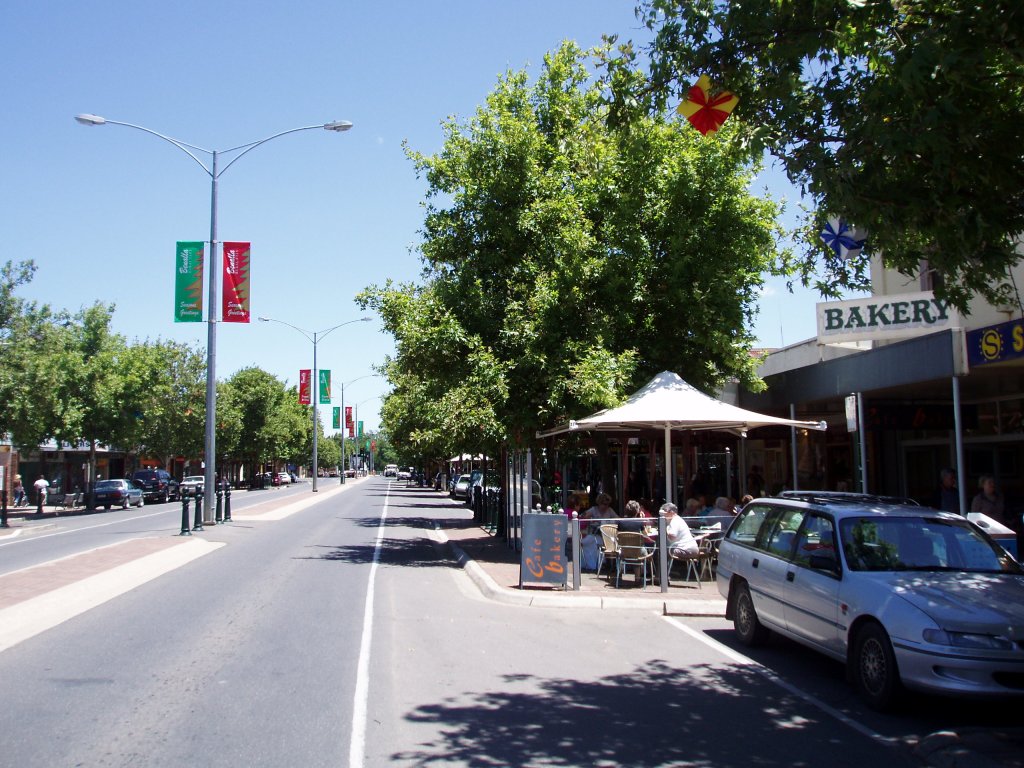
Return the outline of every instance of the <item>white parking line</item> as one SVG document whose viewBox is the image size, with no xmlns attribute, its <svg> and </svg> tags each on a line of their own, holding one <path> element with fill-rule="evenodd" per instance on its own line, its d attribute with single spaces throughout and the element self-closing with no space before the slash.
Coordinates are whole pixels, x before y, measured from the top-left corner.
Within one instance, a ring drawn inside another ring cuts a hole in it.
<svg viewBox="0 0 1024 768">
<path fill-rule="evenodd" d="M 736 663 L 748 667 L 779 687 L 819 709 L 826 714 L 876 742 L 889 747 L 897 746 L 898 742 L 882 735 L 817 698 L 784 680 L 771 670 L 752 659 L 685 625 L 673 617 L 665 616 L 667 622 L 690 637 L 712 648 Z"/>
<path fill-rule="evenodd" d="M 365 756 L 369 679 L 369 663 L 372 638 L 372 630 L 375 580 L 385 529 L 391 483 L 389 484 L 379 522 L 369 577 L 364 612 L 362 634 L 356 676 L 349 757 L 349 768 L 362 768 Z"/>
</svg>

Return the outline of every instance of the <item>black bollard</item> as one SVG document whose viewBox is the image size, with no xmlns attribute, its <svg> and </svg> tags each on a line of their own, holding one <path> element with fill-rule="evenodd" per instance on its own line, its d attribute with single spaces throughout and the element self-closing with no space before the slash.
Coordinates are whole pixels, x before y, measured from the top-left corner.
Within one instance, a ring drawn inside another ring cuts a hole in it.
<svg viewBox="0 0 1024 768">
<path fill-rule="evenodd" d="M 191 536 L 189 517 L 189 507 L 190 505 L 187 493 L 182 493 L 181 498 L 182 505 L 181 528 L 180 536 Z"/>
<path fill-rule="evenodd" d="M 8 528 L 8 509 L 7 504 L 8 498 L 6 489 L 0 489 L 0 528 Z"/>
<path fill-rule="evenodd" d="M 195 509 L 193 531 L 204 531 L 203 522 L 203 499 L 204 499 L 202 486 L 195 486 Z"/>
<path fill-rule="evenodd" d="M 44 495 L 45 491 L 44 488 L 37 488 L 37 508 L 36 512 L 39 516 L 43 514 L 43 505 Z"/>
<path fill-rule="evenodd" d="M 215 510 L 215 523 L 219 524 L 224 522 L 222 511 L 222 505 L 223 491 L 221 485 L 218 483 L 215 494 L 216 499 Z"/>
<path fill-rule="evenodd" d="M 226 483 L 224 492 L 225 498 L 225 511 L 224 522 L 231 522 L 231 485 Z"/>
</svg>

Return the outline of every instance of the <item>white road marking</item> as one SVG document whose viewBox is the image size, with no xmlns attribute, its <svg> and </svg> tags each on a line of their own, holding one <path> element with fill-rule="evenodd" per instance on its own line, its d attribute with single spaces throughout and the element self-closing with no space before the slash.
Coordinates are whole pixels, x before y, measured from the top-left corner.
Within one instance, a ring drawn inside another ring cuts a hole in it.
<svg viewBox="0 0 1024 768">
<path fill-rule="evenodd" d="M 30 538 L 23 539 L 21 543 L 25 543 L 51 537 L 95 529 L 117 524 L 154 517 L 165 513 L 166 509 L 161 511 L 132 517 L 119 517 L 110 521 L 93 525 L 76 528 L 71 528 L 46 534 L 35 535 Z M 0 544 L 0 547 L 9 546 L 20 542 L 16 541 L 7 541 Z"/>
<path fill-rule="evenodd" d="M 364 612 L 362 634 L 356 676 L 349 756 L 349 768 L 362 768 L 365 756 L 369 679 L 369 663 L 372 640 L 372 629 L 376 571 L 378 566 L 388 509 L 388 503 L 391 485 L 389 482 L 384 504 L 379 521 L 374 551 L 369 576 Z"/>
<path fill-rule="evenodd" d="M 736 663 L 748 667 L 779 687 L 810 704 L 861 734 L 885 746 L 895 746 L 896 742 L 874 731 L 868 726 L 863 724 L 808 693 L 787 682 L 772 671 L 754 660 L 683 624 L 675 618 L 667 616 L 664 619 L 673 626 L 684 633 L 717 651 Z"/>
<path fill-rule="evenodd" d="M 153 553 L 0 610 L 0 652 L 129 591 L 224 545 L 196 537 L 161 551 Z"/>
</svg>

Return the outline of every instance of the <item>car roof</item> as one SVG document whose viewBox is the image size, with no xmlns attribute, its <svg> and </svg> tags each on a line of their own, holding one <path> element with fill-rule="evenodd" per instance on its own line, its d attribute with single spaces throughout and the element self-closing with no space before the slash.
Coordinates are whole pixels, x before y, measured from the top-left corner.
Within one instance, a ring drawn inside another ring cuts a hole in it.
<svg viewBox="0 0 1024 768">
<path fill-rule="evenodd" d="M 775 497 L 756 499 L 751 504 L 759 502 L 768 502 L 789 507 L 822 509 L 839 518 L 873 515 L 893 517 L 940 517 L 953 520 L 965 520 L 959 515 L 921 506 L 911 499 L 899 497 L 841 492 L 799 491 L 786 491 Z"/>
</svg>

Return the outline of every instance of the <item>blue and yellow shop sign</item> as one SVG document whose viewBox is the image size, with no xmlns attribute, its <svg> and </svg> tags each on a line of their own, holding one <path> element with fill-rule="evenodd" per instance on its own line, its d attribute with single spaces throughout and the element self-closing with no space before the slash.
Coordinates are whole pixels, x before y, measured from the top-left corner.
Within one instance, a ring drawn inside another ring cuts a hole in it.
<svg viewBox="0 0 1024 768">
<path fill-rule="evenodd" d="M 968 363 L 972 367 L 1024 358 L 1024 320 L 1014 320 L 966 332 Z"/>
</svg>

